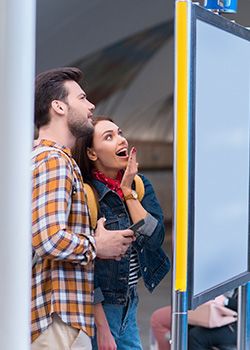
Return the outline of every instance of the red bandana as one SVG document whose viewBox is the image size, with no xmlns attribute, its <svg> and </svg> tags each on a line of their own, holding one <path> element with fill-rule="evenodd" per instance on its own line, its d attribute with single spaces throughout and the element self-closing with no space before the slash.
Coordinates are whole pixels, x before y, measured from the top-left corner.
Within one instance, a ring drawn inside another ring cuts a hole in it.
<svg viewBox="0 0 250 350">
<path fill-rule="evenodd" d="M 120 169 L 117 174 L 116 179 L 113 179 L 106 176 L 101 172 L 97 170 L 93 170 L 92 174 L 94 179 L 96 179 L 100 181 L 105 184 L 108 188 L 114 191 L 118 194 L 121 199 L 124 199 L 124 196 L 122 191 L 120 187 L 121 182 L 123 175 L 123 173 Z"/>
</svg>

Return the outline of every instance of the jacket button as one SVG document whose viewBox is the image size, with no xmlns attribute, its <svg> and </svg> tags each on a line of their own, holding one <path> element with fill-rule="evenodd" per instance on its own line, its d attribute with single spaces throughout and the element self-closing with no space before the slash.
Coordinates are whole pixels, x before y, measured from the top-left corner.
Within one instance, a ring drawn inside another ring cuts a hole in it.
<svg viewBox="0 0 250 350">
<path fill-rule="evenodd" d="M 144 267 L 143 271 L 146 272 L 147 271 L 147 267 Z"/>
</svg>

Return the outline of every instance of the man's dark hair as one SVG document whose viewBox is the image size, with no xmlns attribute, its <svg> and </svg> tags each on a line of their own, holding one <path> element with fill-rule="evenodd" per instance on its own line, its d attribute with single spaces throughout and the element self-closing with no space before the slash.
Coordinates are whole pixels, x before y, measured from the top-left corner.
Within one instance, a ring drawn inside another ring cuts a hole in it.
<svg viewBox="0 0 250 350">
<path fill-rule="evenodd" d="M 35 124 L 38 129 L 42 126 L 48 124 L 50 120 L 49 111 L 51 104 L 52 100 L 61 100 L 66 102 L 68 92 L 64 85 L 65 81 L 74 81 L 80 85 L 83 79 L 83 74 L 81 70 L 75 67 L 64 67 L 62 68 L 52 69 L 41 73 L 36 77 L 35 84 Z"/>
</svg>

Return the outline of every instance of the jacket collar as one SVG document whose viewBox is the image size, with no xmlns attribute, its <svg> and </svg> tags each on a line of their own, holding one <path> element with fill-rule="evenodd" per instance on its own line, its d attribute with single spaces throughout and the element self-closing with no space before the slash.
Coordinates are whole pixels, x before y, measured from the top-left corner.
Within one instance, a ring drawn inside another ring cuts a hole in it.
<svg viewBox="0 0 250 350">
<path fill-rule="evenodd" d="M 104 183 L 96 179 L 93 179 L 92 181 L 93 185 L 98 193 L 99 197 L 99 201 L 101 201 L 105 195 L 109 192 L 112 192 L 112 190 L 107 187 Z"/>
</svg>

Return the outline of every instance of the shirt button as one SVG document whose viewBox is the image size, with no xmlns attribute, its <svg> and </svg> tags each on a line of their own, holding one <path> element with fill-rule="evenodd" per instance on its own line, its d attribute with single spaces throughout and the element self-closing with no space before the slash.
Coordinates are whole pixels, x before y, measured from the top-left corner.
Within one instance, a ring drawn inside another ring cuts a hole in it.
<svg viewBox="0 0 250 350">
<path fill-rule="evenodd" d="M 146 272 L 147 271 L 147 267 L 144 267 L 143 271 Z"/>
<path fill-rule="evenodd" d="M 143 253 L 144 249 L 143 248 L 139 251 L 142 253 Z"/>
<path fill-rule="evenodd" d="M 151 287 L 154 288 L 155 286 L 154 282 L 153 284 L 152 282 Z"/>
</svg>

